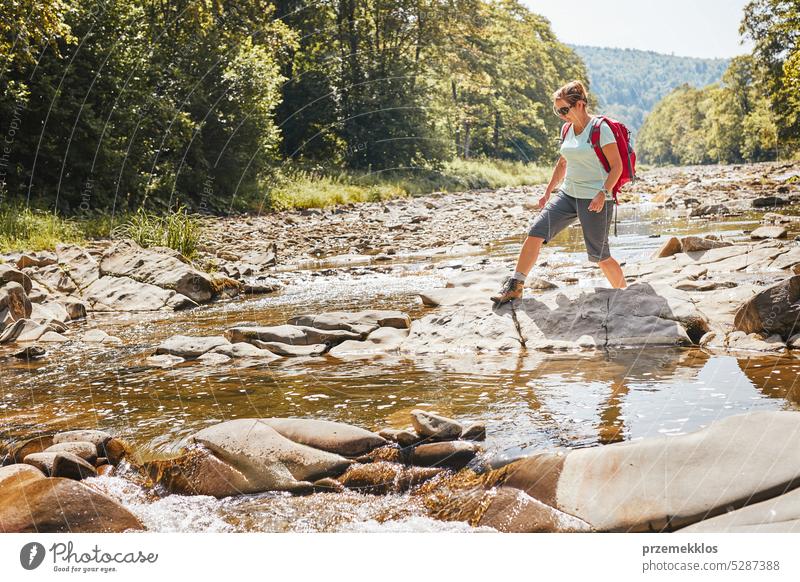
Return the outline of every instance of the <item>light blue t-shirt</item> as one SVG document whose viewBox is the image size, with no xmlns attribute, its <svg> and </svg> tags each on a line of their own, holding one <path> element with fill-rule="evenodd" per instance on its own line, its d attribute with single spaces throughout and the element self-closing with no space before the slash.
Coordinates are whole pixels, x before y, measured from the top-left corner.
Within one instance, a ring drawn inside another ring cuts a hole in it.
<svg viewBox="0 0 800 582">
<path fill-rule="evenodd" d="M 574 132 L 574 125 L 570 127 L 560 148 L 560 152 L 567 162 L 566 174 L 561 187 L 566 193 L 576 198 L 593 199 L 603 187 L 608 176 L 589 140 L 592 124 L 591 122 L 576 136 Z M 611 129 L 606 122 L 601 122 L 599 143 L 601 147 L 615 142 L 615 138 Z"/>
</svg>

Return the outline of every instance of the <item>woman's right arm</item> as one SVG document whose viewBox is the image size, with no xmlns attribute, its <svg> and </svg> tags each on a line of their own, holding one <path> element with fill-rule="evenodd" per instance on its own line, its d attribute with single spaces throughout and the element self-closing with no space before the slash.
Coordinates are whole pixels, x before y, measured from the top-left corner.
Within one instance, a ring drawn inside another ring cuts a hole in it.
<svg viewBox="0 0 800 582">
<path fill-rule="evenodd" d="M 563 182 L 566 172 L 566 159 L 562 156 L 560 156 L 553 171 L 551 179 L 546 188 L 544 196 L 539 201 L 539 207 L 543 208 L 549 199 L 554 189 Z"/>
</svg>

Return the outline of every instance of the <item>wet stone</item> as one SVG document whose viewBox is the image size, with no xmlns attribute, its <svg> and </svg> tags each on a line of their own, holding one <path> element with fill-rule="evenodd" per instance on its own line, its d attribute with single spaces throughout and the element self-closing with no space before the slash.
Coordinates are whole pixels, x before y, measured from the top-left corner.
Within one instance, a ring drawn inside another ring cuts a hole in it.
<svg viewBox="0 0 800 582">
<path fill-rule="evenodd" d="M 436 414 L 417 409 L 411 412 L 411 419 L 415 429 L 418 434 L 423 437 L 439 440 L 451 440 L 459 438 L 462 434 L 463 428 L 460 423 L 452 419 Z"/>
<path fill-rule="evenodd" d="M 55 444 L 48 448 L 43 452 L 67 452 L 79 457 L 89 463 L 94 464 L 97 459 L 97 448 L 93 443 L 84 441 L 74 441 L 72 442 L 66 442 Z"/>
<path fill-rule="evenodd" d="M 414 449 L 411 458 L 411 462 L 415 465 L 444 467 L 456 470 L 466 467 L 469 462 L 473 460 L 481 449 L 477 444 L 466 441 L 448 441 L 418 445 Z"/>
<path fill-rule="evenodd" d="M 105 431 L 90 429 L 84 429 L 82 430 L 75 430 L 56 433 L 53 437 L 52 444 L 57 444 L 67 442 L 88 442 L 93 443 L 97 448 L 100 452 L 104 445 L 114 437 Z"/>
<path fill-rule="evenodd" d="M 461 435 L 461 440 L 476 441 L 484 441 L 486 438 L 486 425 L 482 422 L 477 422 L 468 426 Z"/>
<path fill-rule="evenodd" d="M 53 462 L 52 477 L 62 477 L 76 480 L 80 480 L 87 477 L 92 477 L 98 475 L 94 466 L 83 459 L 71 453 L 62 451 L 57 453 Z"/>
</svg>

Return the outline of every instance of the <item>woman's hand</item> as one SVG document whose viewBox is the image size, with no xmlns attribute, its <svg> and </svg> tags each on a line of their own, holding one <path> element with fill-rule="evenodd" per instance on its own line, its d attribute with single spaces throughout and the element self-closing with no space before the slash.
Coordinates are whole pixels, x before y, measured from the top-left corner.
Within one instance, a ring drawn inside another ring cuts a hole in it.
<svg viewBox="0 0 800 582">
<path fill-rule="evenodd" d="M 538 203 L 539 209 L 543 209 L 544 207 L 547 203 L 551 195 L 547 193 L 539 199 Z"/>
<path fill-rule="evenodd" d="M 606 195 L 604 191 L 601 191 L 594 197 L 588 206 L 588 211 L 601 212 L 603 208 L 605 203 L 605 199 Z"/>
</svg>

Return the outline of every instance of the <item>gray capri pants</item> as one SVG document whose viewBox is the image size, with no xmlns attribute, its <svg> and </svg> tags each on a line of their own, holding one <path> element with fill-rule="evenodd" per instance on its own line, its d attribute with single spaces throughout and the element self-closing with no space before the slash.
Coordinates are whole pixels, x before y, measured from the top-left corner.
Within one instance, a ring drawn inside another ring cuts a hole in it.
<svg viewBox="0 0 800 582">
<path fill-rule="evenodd" d="M 543 238 L 546 244 L 565 228 L 574 223 L 577 218 L 581 225 L 589 261 L 598 262 L 610 257 L 608 237 L 609 228 L 613 218 L 613 210 L 614 202 L 612 198 L 607 198 L 603 208 L 599 213 L 587 210 L 591 200 L 572 197 L 562 190 L 557 190 L 529 227 L 528 236 Z"/>
</svg>

